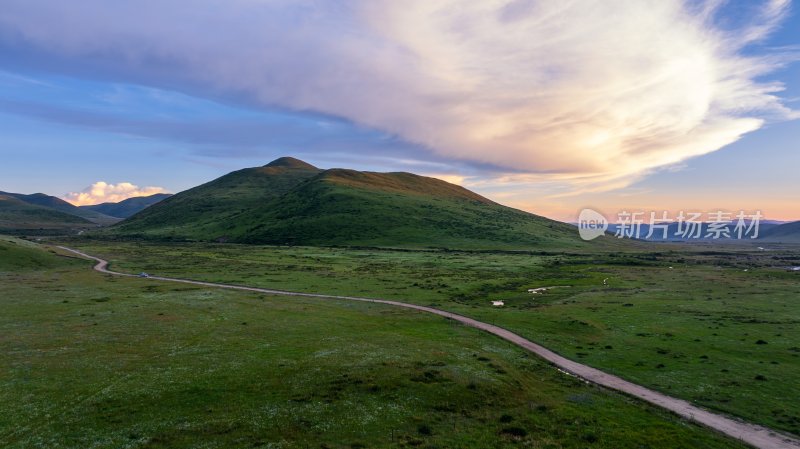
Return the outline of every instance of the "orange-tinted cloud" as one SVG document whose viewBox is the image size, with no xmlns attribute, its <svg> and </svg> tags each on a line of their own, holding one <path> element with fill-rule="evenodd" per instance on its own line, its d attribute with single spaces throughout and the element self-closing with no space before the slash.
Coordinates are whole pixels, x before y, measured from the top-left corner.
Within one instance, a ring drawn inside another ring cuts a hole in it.
<svg viewBox="0 0 800 449">
<path fill-rule="evenodd" d="M 439 160 L 465 161 L 527 176 L 530 183 L 555 182 L 581 192 L 607 190 L 627 185 L 649 173 L 719 149 L 762 127 L 767 121 L 797 117 L 777 97 L 783 86 L 765 78 L 787 61 L 781 54 L 749 51 L 748 46 L 768 36 L 788 13 L 790 0 L 737 3 L 736 26 L 729 26 L 718 16 L 725 1 L 645 0 L 353 0 L 345 2 L 229 0 L 225 2 L 160 0 L 157 8 L 144 8 L 136 2 L 82 1 L 79 8 L 68 2 L 29 0 L 8 2 L 0 19 L 0 28 L 52 60 L 67 59 L 93 65 L 100 73 L 130 74 L 131 79 L 157 86 L 184 86 L 188 90 L 233 100 L 247 98 L 247 104 L 323 113 L 387 132 L 426 148 Z"/>
<path fill-rule="evenodd" d="M 77 206 L 92 205 L 108 202 L 119 202 L 132 197 L 148 196 L 160 193 L 165 193 L 164 189 L 160 187 L 140 187 L 131 183 L 125 182 L 114 184 L 109 184 L 103 181 L 99 181 L 84 189 L 80 192 L 72 192 L 65 195 L 63 199 Z"/>
<path fill-rule="evenodd" d="M 439 179 L 449 183 L 459 185 L 463 185 L 466 178 L 463 176 L 456 174 L 436 173 L 430 174 L 432 173 L 428 173 L 424 175 L 430 177 Z"/>
</svg>

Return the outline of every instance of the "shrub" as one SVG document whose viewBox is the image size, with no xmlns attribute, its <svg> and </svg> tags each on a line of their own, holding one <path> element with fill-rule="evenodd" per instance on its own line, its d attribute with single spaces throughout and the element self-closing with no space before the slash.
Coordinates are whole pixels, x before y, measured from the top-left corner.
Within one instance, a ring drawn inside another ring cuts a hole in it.
<svg viewBox="0 0 800 449">
<path fill-rule="evenodd" d="M 527 436 L 527 432 L 525 429 L 518 427 L 507 427 L 503 429 L 502 429 L 501 433 L 512 436 L 517 437 L 523 437 Z"/>
<path fill-rule="evenodd" d="M 428 425 L 424 424 L 423 424 L 419 426 L 417 430 L 419 434 L 429 436 L 433 434 L 432 430 Z"/>
<path fill-rule="evenodd" d="M 505 414 L 501 416 L 499 420 L 502 423 L 509 423 L 513 421 L 514 420 L 513 416 L 506 414 Z"/>
</svg>

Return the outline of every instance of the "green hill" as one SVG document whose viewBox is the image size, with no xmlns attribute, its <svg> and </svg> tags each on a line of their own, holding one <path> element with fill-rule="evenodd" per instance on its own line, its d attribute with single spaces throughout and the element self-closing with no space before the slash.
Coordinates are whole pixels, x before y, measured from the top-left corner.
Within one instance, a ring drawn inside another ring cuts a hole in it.
<svg viewBox="0 0 800 449">
<path fill-rule="evenodd" d="M 86 219 L 45 207 L 28 203 L 15 197 L 0 193 L 0 233 L 9 234 L 16 234 L 37 233 L 44 234 L 70 232 L 78 232 L 78 230 L 91 228 L 97 226 Z"/>
<path fill-rule="evenodd" d="M 319 174 L 321 170 L 297 160 L 282 158 L 264 167 L 250 168 L 236 171 L 210 182 L 172 196 L 142 211 L 110 230 L 114 234 L 141 237 L 211 240 L 221 237 L 219 228 L 227 226 L 234 217 L 263 207 L 303 181 Z"/>
<path fill-rule="evenodd" d="M 475 249 L 534 249 L 584 247 L 591 244 L 580 240 L 573 226 L 500 205 L 462 187 L 436 179 L 407 173 L 378 173 L 339 169 L 322 170 L 292 158 L 281 158 L 263 167 L 240 170 L 203 185 L 168 198 L 102 233 L 119 237 L 180 240 L 221 241 L 261 244 L 324 245 L 411 247 L 437 247 Z M 593 244 L 611 244 L 607 238 Z"/>
<path fill-rule="evenodd" d="M 15 198 L 30 205 L 38 206 L 82 218 L 101 225 L 108 225 L 121 221 L 117 218 L 111 217 L 96 211 L 82 209 L 58 198 L 40 193 L 28 194 L 24 194 L 5 192 L 0 192 L 0 195 L 3 195 Z"/>
<path fill-rule="evenodd" d="M 6 236 L 0 235 L 0 271 L 10 271 L 31 270 L 52 268 L 63 265 L 68 262 L 34 243 Z"/>
<path fill-rule="evenodd" d="M 128 199 L 115 203 L 111 202 L 94 205 L 80 206 L 79 209 L 97 212 L 108 216 L 122 219 L 127 218 L 171 196 L 170 194 L 156 194 L 148 196 L 128 198 Z"/>
</svg>

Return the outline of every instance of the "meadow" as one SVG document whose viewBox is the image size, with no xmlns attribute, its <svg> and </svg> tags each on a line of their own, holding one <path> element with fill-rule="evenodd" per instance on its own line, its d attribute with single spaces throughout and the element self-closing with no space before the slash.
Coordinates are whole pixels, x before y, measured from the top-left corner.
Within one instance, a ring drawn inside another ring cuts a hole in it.
<svg viewBox="0 0 800 449">
<path fill-rule="evenodd" d="M 0 446 L 7 448 L 359 448 L 436 447 L 637 448 L 740 448 L 739 444 L 639 401 L 589 385 L 560 372 L 522 350 L 496 338 L 437 317 L 381 305 L 281 297 L 115 277 L 92 272 L 90 262 L 44 251 L 35 244 L 4 238 L 0 242 L 0 346 Z"/>
<path fill-rule="evenodd" d="M 435 306 L 506 327 L 561 354 L 695 404 L 790 433 L 800 434 L 800 273 L 785 269 L 800 264 L 800 253 L 796 247 L 777 247 L 762 251 L 754 246 L 723 246 L 664 244 L 650 246 L 651 250 L 589 254 L 542 252 L 436 251 L 189 244 L 138 244 L 82 241 L 70 243 L 112 261 L 113 269 L 296 291 L 388 298 Z M 527 288 L 551 287 L 545 294 L 531 295 Z M 503 308 L 492 307 L 489 300 L 504 300 Z"/>
</svg>

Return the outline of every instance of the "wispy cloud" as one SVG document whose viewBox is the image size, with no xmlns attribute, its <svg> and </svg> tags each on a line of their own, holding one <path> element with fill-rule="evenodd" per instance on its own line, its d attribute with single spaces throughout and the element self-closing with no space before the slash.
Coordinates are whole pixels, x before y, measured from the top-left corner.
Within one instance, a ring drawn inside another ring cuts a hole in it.
<svg viewBox="0 0 800 449">
<path fill-rule="evenodd" d="M 99 181 L 86 188 L 79 192 L 72 192 L 65 195 L 63 199 L 77 206 L 92 205 L 108 202 L 119 202 L 132 197 L 148 196 L 160 193 L 165 193 L 164 189 L 160 187 L 140 187 L 131 183 L 125 182 L 114 184 Z"/>
<path fill-rule="evenodd" d="M 7 0 L 0 12 L 0 47 L 16 55 L 14 64 L 177 90 L 250 106 L 328 114 L 396 136 L 430 153 L 432 158 L 481 164 L 511 173 L 526 172 L 528 179 L 560 182 L 581 190 L 603 190 L 627 185 L 647 174 L 720 149 L 769 121 L 796 117 L 778 97 L 782 84 L 761 80 L 786 62 L 784 54 L 754 56 L 745 50 L 771 33 L 789 11 L 789 0 L 765 1 L 732 28 L 718 20 L 725 3 L 718 1 L 644 0 L 640 1 L 450 0 L 351 0 L 328 3 L 310 0 L 149 1 L 125 3 L 89 0 L 80 3 L 40 0 Z"/>
</svg>

